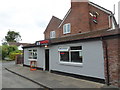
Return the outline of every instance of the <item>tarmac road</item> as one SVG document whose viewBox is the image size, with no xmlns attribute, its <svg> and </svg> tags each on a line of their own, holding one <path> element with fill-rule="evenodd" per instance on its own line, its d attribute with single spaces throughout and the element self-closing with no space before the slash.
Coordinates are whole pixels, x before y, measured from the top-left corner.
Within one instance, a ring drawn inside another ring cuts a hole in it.
<svg viewBox="0 0 120 90">
<path fill-rule="evenodd" d="M 39 90 L 37 88 L 42 88 L 42 87 L 28 80 L 14 74 L 4 69 L 5 66 L 6 68 L 8 64 L 9 66 L 11 63 L 15 63 L 13 62 L 6 63 L 5 61 L 5 65 L 3 62 L 2 75 L 2 88 L 34 88 L 34 90 L 35 90 L 36 87 L 36 89 L 37 90 Z M 1 72 L 0 75 L 1 77 Z"/>
</svg>

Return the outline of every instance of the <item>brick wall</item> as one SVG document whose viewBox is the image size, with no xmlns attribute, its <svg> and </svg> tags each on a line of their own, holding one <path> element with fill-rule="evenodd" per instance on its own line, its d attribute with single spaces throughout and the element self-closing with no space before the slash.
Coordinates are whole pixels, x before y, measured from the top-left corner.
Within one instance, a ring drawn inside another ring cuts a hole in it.
<svg viewBox="0 0 120 90">
<path fill-rule="evenodd" d="M 98 24 L 95 24 L 92 20 L 92 18 L 89 14 L 90 24 L 90 30 L 92 31 L 105 29 L 109 28 L 109 23 L 108 14 L 99 9 L 94 7 L 95 6 L 89 5 L 89 11 L 92 12 L 98 12 L 99 14 L 97 18 L 98 22 Z"/>
<path fill-rule="evenodd" d="M 72 6 L 71 4 L 72 8 L 71 6 L 71 11 L 65 20 L 62 24 L 60 28 L 59 27 L 59 31 L 58 34 L 59 32 L 59 37 L 66 36 L 73 34 L 76 34 L 82 32 L 88 32 L 90 27 L 89 26 L 89 22 L 88 7 L 88 2 L 72 2 Z M 71 25 L 71 33 L 69 34 L 63 34 L 63 25 L 67 23 L 70 23 Z"/>
<path fill-rule="evenodd" d="M 44 37 L 45 35 L 45 39 L 49 39 L 50 37 L 50 31 L 55 30 L 56 32 L 56 38 L 72 35 L 76 34 L 81 33 L 92 31 L 106 29 L 110 28 L 109 27 L 109 21 L 108 17 L 109 15 L 103 11 L 93 6 L 87 2 L 71 2 L 71 8 L 69 13 L 66 14 L 68 14 L 67 17 L 65 16 L 66 17 L 63 21 L 63 23 L 62 21 L 55 17 L 52 18 L 46 29 L 44 35 L 45 33 Z M 70 23 L 71 25 L 71 33 L 67 34 L 63 34 L 63 25 L 67 23 Z M 98 12 L 99 14 L 98 18 L 97 21 L 98 19 L 98 24 L 95 24 L 92 20 L 92 16 L 89 15 L 89 12 Z M 60 25 L 61 22 L 62 22 L 62 24 Z M 58 27 L 59 25 L 61 26 L 60 27 Z M 110 25 L 112 25 L 111 23 Z"/>
<path fill-rule="evenodd" d="M 60 37 L 68 36 L 71 35 L 81 33 L 92 31 L 106 29 L 110 28 L 109 27 L 109 23 L 108 14 L 101 10 L 89 4 L 87 3 L 89 2 L 71 2 L 71 11 L 68 15 L 67 17 L 59 28 L 57 32 L 59 36 L 57 36 L 57 38 Z M 67 34 L 63 34 L 63 25 L 67 23 L 71 23 L 71 33 Z M 97 12 L 99 13 L 98 20 L 98 24 L 95 24 L 92 20 L 92 16 L 89 15 L 89 12 Z"/>
<path fill-rule="evenodd" d="M 104 52 L 104 56 L 105 60 L 104 58 L 105 62 L 105 73 L 106 83 L 109 77 L 109 84 L 112 85 L 119 87 L 120 87 L 120 37 L 112 37 L 110 38 L 105 38 L 104 42 L 103 40 Z M 107 62 L 108 64 L 108 74 L 107 71 Z"/>
<path fill-rule="evenodd" d="M 44 33 L 44 37 L 45 39 L 49 39 L 50 37 L 50 32 L 52 31 L 56 31 L 58 27 L 61 22 L 61 20 L 53 16 L 50 21 Z"/>
</svg>

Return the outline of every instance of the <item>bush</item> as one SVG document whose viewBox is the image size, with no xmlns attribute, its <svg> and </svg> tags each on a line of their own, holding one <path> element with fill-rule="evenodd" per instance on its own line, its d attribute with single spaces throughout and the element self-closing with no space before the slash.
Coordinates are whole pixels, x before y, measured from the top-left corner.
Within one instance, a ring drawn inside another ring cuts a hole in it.
<svg viewBox="0 0 120 90">
<path fill-rule="evenodd" d="M 15 60 L 17 55 L 23 54 L 19 52 L 20 53 L 12 52 L 9 54 L 9 58 L 12 60 Z"/>
<path fill-rule="evenodd" d="M 17 46 L 12 46 L 14 45 L 10 46 L 6 45 L 2 45 L 2 57 L 3 61 L 5 58 L 9 58 L 13 60 L 15 60 L 15 56 L 22 53 L 22 51 L 18 50 Z"/>
<path fill-rule="evenodd" d="M 10 52 L 9 57 L 10 59 L 15 60 L 15 59 L 17 55 L 21 55 L 22 53 L 23 52 L 19 50 L 15 50 L 17 51 Z"/>
<path fill-rule="evenodd" d="M 7 45 L 3 45 L 2 48 L 2 58 L 4 61 L 5 57 L 7 57 L 8 53 L 8 46 Z"/>
</svg>

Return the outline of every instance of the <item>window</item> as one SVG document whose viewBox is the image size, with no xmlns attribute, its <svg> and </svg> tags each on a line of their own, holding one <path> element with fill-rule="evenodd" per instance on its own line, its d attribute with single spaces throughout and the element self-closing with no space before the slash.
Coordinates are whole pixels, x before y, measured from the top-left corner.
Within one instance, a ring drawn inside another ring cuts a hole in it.
<svg viewBox="0 0 120 90">
<path fill-rule="evenodd" d="M 60 53 L 60 61 L 69 62 L 82 63 L 83 62 L 82 53 L 82 46 L 76 46 L 74 47 L 70 47 L 68 51 L 59 51 Z M 59 50 L 59 49 L 58 48 L 58 50 Z M 63 50 L 64 50 L 64 49 L 63 48 Z"/>
<path fill-rule="evenodd" d="M 29 50 L 29 59 L 37 59 L 37 50 L 33 49 L 35 50 Z"/>
<path fill-rule="evenodd" d="M 63 25 L 63 34 L 66 34 L 72 32 L 70 31 L 71 27 L 70 29 L 70 23 Z"/>
<path fill-rule="evenodd" d="M 55 31 L 51 31 L 50 34 L 50 38 L 55 38 Z"/>
<path fill-rule="evenodd" d="M 61 55 L 60 61 L 67 61 L 68 63 L 69 59 L 69 52 L 60 52 L 60 57 Z"/>
</svg>

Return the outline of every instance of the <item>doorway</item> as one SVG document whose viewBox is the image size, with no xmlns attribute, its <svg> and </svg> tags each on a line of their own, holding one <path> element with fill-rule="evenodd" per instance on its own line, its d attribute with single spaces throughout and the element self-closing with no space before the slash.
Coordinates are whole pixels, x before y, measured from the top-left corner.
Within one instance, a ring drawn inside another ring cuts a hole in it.
<svg viewBox="0 0 120 90">
<path fill-rule="evenodd" d="M 45 49 L 45 70 L 48 71 L 49 71 L 49 49 Z"/>
</svg>

